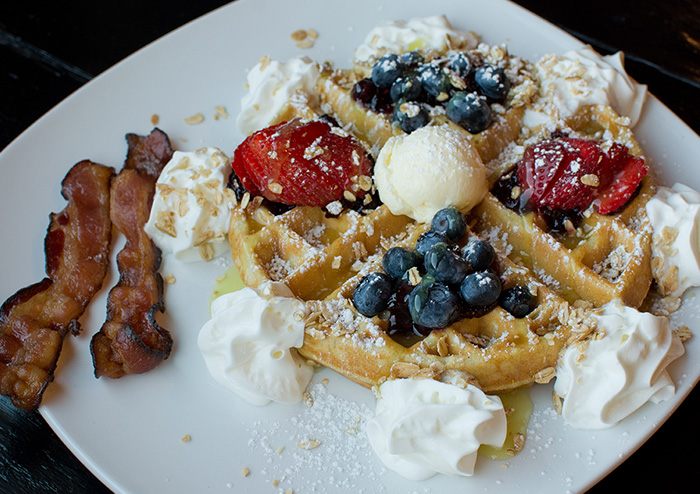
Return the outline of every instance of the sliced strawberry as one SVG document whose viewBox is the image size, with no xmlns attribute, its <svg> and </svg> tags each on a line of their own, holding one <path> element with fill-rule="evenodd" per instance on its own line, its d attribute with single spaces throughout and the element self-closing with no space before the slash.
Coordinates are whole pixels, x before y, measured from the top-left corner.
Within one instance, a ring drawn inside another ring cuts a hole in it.
<svg viewBox="0 0 700 494">
<path fill-rule="evenodd" d="M 534 207 L 561 210 L 585 209 L 605 191 L 611 196 L 605 198 L 605 211 L 610 212 L 616 210 L 609 208 L 619 203 L 618 208 L 629 199 L 647 170 L 643 160 L 631 157 L 624 146 L 616 143 L 611 147 L 609 154 L 605 153 L 596 142 L 570 138 L 563 138 L 553 140 L 543 141 L 527 148 L 518 169 L 518 181 Z M 641 164 L 630 165 L 629 170 L 625 171 L 629 161 L 638 160 Z"/>
<path fill-rule="evenodd" d="M 356 139 L 324 120 L 307 120 L 295 119 L 259 131 L 247 138 L 235 151 L 232 166 L 244 187 L 253 195 L 260 195 L 272 201 L 292 205 L 323 206 L 347 196 L 347 191 L 360 200 L 364 197 L 373 164 L 369 155 Z"/>
<path fill-rule="evenodd" d="M 566 210 L 585 207 L 592 202 L 596 194 L 596 187 L 585 183 L 592 181 L 584 179 L 583 183 L 580 178 L 587 175 L 601 177 L 601 168 L 605 155 L 594 143 L 578 139 L 563 138 L 549 141 L 543 141 L 527 148 L 524 154 L 523 163 L 519 171 L 519 178 L 521 185 L 525 185 L 527 189 L 532 188 L 532 202 L 539 207 Z"/>
<path fill-rule="evenodd" d="M 627 154 L 625 149 L 625 156 L 618 157 L 619 161 L 615 168 L 618 170 L 609 185 L 605 189 L 601 190 L 596 201 L 597 210 L 601 214 L 608 214 L 616 212 L 619 209 L 630 199 L 637 189 L 644 175 L 648 174 L 648 167 L 643 159 Z"/>
</svg>

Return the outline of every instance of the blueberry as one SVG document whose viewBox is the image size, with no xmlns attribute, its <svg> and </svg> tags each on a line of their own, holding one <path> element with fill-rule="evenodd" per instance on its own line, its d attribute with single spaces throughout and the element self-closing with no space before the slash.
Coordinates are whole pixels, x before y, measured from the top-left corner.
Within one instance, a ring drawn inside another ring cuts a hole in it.
<svg viewBox="0 0 700 494">
<path fill-rule="evenodd" d="M 418 265 L 419 260 L 418 256 L 414 251 L 401 247 L 391 247 L 384 255 L 382 259 L 382 266 L 388 275 L 393 278 L 398 279 L 402 277 L 410 269 Z"/>
<path fill-rule="evenodd" d="M 426 272 L 430 274 L 438 281 L 442 283 L 455 285 L 461 283 L 469 271 L 469 267 L 465 260 L 445 243 L 439 242 L 431 247 L 426 253 L 424 257 L 424 265 Z"/>
<path fill-rule="evenodd" d="M 379 59 L 373 66 L 371 76 L 372 81 L 378 88 L 390 88 L 397 78 L 403 74 L 405 67 L 396 54 L 390 54 Z"/>
<path fill-rule="evenodd" d="M 401 101 L 395 105 L 394 118 L 398 123 L 403 131 L 408 134 L 428 124 L 430 119 L 428 112 L 421 104 L 414 102 L 407 102 Z"/>
<path fill-rule="evenodd" d="M 477 134 L 488 128 L 492 120 L 492 115 L 491 110 L 485 99 L 475 93 L 457 92 L 452 96 L 447 105 L 446 110 L 448 118 L 468 131 L 473 134 Z"/>
<path fill-rule="evenodd" d="M 398 78 L 391 87 L 390 94 L 392 101 L 397 102 L 402 100 L 407 101 L 414 101 L 418 99 L 422 92 L 422 84 L 418 75 L 414 73 L 406 73 Z"/>
<path fill-rule="evenodd" d="M 476 70 L 474 79 L 482 94 L 496 101 L 501 101 L 505 100 L 510 87 L 509 79 L 502 68 L 498 68 L 491 65 L 483 65 Z"/>
<path fill-rule="evenodd" d="M 403 63 L 405 67 L 413 67 L 423 63 L 424 59 L 423 55 L 416 51 L 412 51 L 403 53 L 399 56 L 399 60 Z"/>
<path fill-rule="evenodd" d="M 496 274 L 490 271 L 480 271 L 467 275 L 464 279 L 460 287 L 461 296 L 467 304 L 478 307 L 487 307 L 495 304 L 498 300 L 501 293 L 502 286 L 500 280 Z"/>
<path fill-rule="evenodd" d="M 373 83 L 371 79 L 367 78 L 361 80 L 354 84 L 351 93 L 351 98 L 362 106 L 371 110 L 377 113 L 389 113 L 393 111 L 393 105 L 387 88 L 379 88 Z"/>
<path fill-rule="evenodd" d="M 432 230 L 444 235 L 452 242 L 456 242 L 463 237 L 466 232 L 467 224 L 464 216 L 456 207 L 448 207 L 440 210 L 435 214 L 432 220 L 431 225 Z"/>
<path fill-rule="evenodd" d="M 439 233 L 432 230 L 428 230 L 419 236 L 416 245 L 415 250 L 422 258 L 430 248 L 433 245 L 438 242 L 449 243 L 449 239 L 444 235 Z"/>
<path fill-rule="evenodd" d="M 395 284 L 395 288 L 388 302 L 387 309 L 389 316 L 387 320 L 387 333 L 390 334 L 400 333 L 409 334 L 413 332 L 413 323 L 408 306 L 408 298 L 410 293 L 414 287 L 408 280 L 401 280 Z"/>
<path fill-rule="evenodd" d="M 423 90 L 439 102 L 443 102 L 448 100 L 450 95 L 451 85 L 448 75 L 444 72 L 440 66 L 436 64 L 427 64 L 422 67 L 420 73 Z"/>
<path fill-rule="evenodd" d="M 364 277 L 354 289 L 352 299 L 357 310 L 362 314 L 368 317 L 373 317 L 383 311 L 387 306 L 390 297 L 393 291 L 391 279 L 387 274 L 379 272 L 373 272 Z"/>
<path fill-rule="evenodd" d="M 495 251 L 493 247 L 489 242 L 480 239 L 476 239 L 468 242 L 462 249 L 462 256 L 473 271 L 482 271 L 488 269 L 495 259 Z"/>
<path fill-rule="evenodd" d="M 442 283 L 436 282 L 426 282 L 424 280 L 413 288 L 408 299 L 409 311 L 411 315 L 413 322 L 417 325 L 433 329 L 446 327 L 459 317 L 461 312 L 459 296 Z"/>
<path fill-rule="evenodd" d="M 522 318 L 534 310 L 536 301 L 534 296 L 530 292 L 526 285 L 516 285 L 503 291 L 500 300 L 500 306 L 517 318 Z"/>
<path fill-rule="evenodd" d="M 454 72 L 456 75 L 465 80 L 467 79 L 472 69 L 472 64 L 471 60 L 467 54 L 462 52 L 451 53 L 448 57 L 447 68 Z"/>
</svg>

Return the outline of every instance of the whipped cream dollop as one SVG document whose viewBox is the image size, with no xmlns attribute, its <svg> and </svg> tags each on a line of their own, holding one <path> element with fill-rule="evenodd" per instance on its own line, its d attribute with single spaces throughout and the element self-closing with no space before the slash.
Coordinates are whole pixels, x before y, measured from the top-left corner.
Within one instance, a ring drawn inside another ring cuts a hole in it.
<svg viewBox="0 0 700 494">
<path fill-rule="evenodd" d="M 380 459 L 391 469 L 410 480 L 422 480 L 439 473 L 450 475 L 473 476 L 479 446 L 483 444 L 501 447 L 505 441 L 507 425 L 504 408 L 499 397 L 487 395 L 470 383 L 463 387 L 430 379 L 419 380 L 397 379 L 384 382 L 380 387 L 375 417 L 367 423 L 367 434 L 372 447 Z"/>
<path fill-rule="evenodd" d="M 471 49 L 478 45 L 478 39 L 474 33 L 454 29 L 444 15 L 415 18 L 406 21 L 392 21 L 381 23 L 372 29 L 367 35 L 363 43 L 355 49 L 355 57 L 356 61 L 367 61 L 371 62 L 389 53 L 401 53 L 413 50 L 433 50 L 444 52 L 451 48 Z"/>
<path fill-rule="evenodd" d="M 192 152 L 175 151 L 171 160 L 165 166 L 158 180 L 149 219 L 144 228 L 148 235 L 164 254 L 172 253 L 178 260 L 187 261 L 209 260 L 228 251 L 227 234 L 230 221 L 230 209 L 233 203 L 232 191 L 226 187 L 231 170 L 229 158 L 219 149 L 212 147 L 205 147 Z"/>
<path fill-rule="evenodd" d="M 481 201 L 487 191 L 486 170 L 476 149 L 463 133 L 448 126 L 425 126 L 409 134 L 391 137 L 382 148 L 377 158 L 374 170 L 374 180 L 381 199 L 394 215 L 406 215 L 420 222 L 429 223 L 437 211 L 450 205 L 466 212 Z"/>
<path fill-rule="evenodd" d="M 602 315 L 596 315 L 598 331 L 604 330 L 605 337 L 569 346 L 558 362 L 554 391 L 563 399 L 562 417 L 574 428 L 595 430 L 611 427 L 638 409 L 648 401 L 655 403 L 669 399 L 675 393 L 675 386 L 666 367 L 685 352 L 679 338 L 672 333 L 668 319 L 628 307 L 614 301 L 604 305 Z"/>
<path fill-rule="evenodd" d="M 653 229 L 652 258 L 652 268 L 659 292 L 666 297 L 680 298 L 686 290 L 692 287 L 700 286 L 700 194 L 687 186 L 677 183 L 672 188 L 659 187 L 654 197 L 646 203 L 646 212 Z"/>
<path fill-rule="evenodd" d="M 248 135 L 278 121 L 288 105 L 297 105 L 306 106 L 314 104 L 316 99 L 313 89 L 320 76 L 319 64 L 306 57 L 297 57 L 284 62 L 271 60 L 266 56 L 248 72 L 247 79 L 248 90 L 241 101 L 241 111 L 237 118 L 237 126 L 244 135 Z"/>
<path fill-rule="evenodd" d="M 640 117 L 647 93 L 647 86 L 639 84 L 630 78 L 624 68 L 624 56 L 622 52 L 602 57 L 590 45 L 580 49 L 571 51 L 559 56 L 551 54 L 545 56 L 534 65 L 540 85 L 540 91 L 546 102 L 551 105 L 549 109 L 541 107 L 526 111 L 524 118 L 525 125 L 532 127 L 544 123 L 553 118 L 565 119 L 577 113 L 582 107 L 590 105 L 606 105 L 612 107 L 619 115 L 629 118 L 630 126 L 634 126 Z M 557 115 L 551 115 L 553 106 Z"/>
<path fill-rule="evenodd" d="M 284 403 L 299 402 L 312 377 L 313 369 L 295 350 L 303 345 L 305 305 L 294 297 L 286 285 L 276 282 L 267 282 L 257 290 L 248 287 L 216 298 L 211 305 L 212 318 L 201 328 L 198 337 L 198 346 L 210 373 L 216 381 L 254 405 L 266 405 L 272 401 Z"/>
</svg>

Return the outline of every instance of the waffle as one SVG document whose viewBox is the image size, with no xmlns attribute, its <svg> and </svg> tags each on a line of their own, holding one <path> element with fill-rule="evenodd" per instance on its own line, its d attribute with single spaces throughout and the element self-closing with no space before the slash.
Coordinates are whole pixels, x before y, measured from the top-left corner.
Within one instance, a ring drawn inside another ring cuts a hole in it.
<svg viewBox="0 0 700 494">
<path fill-rule="evenodd" d="M 362 277 L 373 271 L 380 271 L 382 255 L 392 246 L 414 247 L 419 236 L 430 227 L 403 216 L 392 215 L 384 205 L 363 215 L 349 209 L 334 217 L 321 208 L 297 207 L 275 216 L 260 198 L 246 199 L 233 210 L 229 237 L 233 258 L 246 285 L 255 287 L 268 280 L 284 282 L 308 307 L 304 344 L 299 350 L 301 356 L 334 370 L 367 388 L 392 378 L 473 379 L 487 393 L 505 392 L 553 378 L 558 356 L 564 347 L 587 337 L 594 329 L 590 309 L 616 298 L 636 308 L 645 297 L 651 283 L 650 258 L 651 233 L 644 216 L 644 204 L 654 192 L 653 180 L 646 177 L 638 194 L 619 214 L 606 216 L 590 213 L 575 233 L 556 235 L 548 233 L 535 216 L 511 211 L 490 193 L 468 215 L 469 229 L 462 241 L 475 236 L 489 240 L 496 250 L 494 269 L 506 288 L 518 284 L 527 286 L 536 298 L 536 308 L 524 318 L 516 318 L 498 306 L 482 317 L 464 318 L 421 339 L 398 341 L 387 333 L 387 322 L 379 317 L 368 318 L 358 313 L 351 303 L 352 293 Z M 326 71 L 317 85 L 320 108 L 305 107 L 298 115 L 306 117 L 318 112 L 329 113 L 376 152 L 390 136 L 402 132 L 385 117 L 364 109 L 350 98 L 352 83 L 365 75 L 357 66 L 351 71 Z M 515 164 L 510 148 L 547 137 L 547 130 L 521 128 L 521 119 L 531 93 L 526 98 L 505 108 L 496 123 L 476 137 L 466 132 L 491 170 L 489 180 L 493 185 Z M 627 143 L 634 155 L 642 152 L 622 119 L 607 107 L 588 107 L 564 123 L 567 131 L 591 138 L 609 137 Z M 431 124 L 451 124 L 439 116 Z M 289 106 L 286 118 L 293 116 L 294 108 Z"/>
</svg>

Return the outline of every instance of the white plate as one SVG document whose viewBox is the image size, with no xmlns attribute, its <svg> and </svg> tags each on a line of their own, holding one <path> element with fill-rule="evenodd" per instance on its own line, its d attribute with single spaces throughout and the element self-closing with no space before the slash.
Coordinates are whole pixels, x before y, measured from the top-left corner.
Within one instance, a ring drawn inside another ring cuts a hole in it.
<svg viewBox="0 0 700 494">
<path fill-rule="evenodd" d="M 567 427 L 550 407 L 550 386 L 538 386 L 531 392 L 536 405 L 525 450 L 506 463 L 480 459 L 474 478 L 436 477 L 420 484 L 407 481 L 386 470 L 375 458 L 362 433 L 350 434 L 374 408 L 372 394 L 327 370 L 315 377 L 314 407 L 273 405 L 258 409 L 223 391 L 210 379 L 196 347 L 197 332 L 207 318 L 207 303 L 215 277 L 224 272 L 226 260 L 186 266 L 165 258 L 162 273 L 176 275 L 176 284 L 166 286 L 167 316 L 161 320 L 176 340 L 171 358 L 149 374 L 116 380 L 94 379 L 88 345 L 104 318 L 105 292 L 94 301 L 83 321 L 84 334 L 67 339 L 55 380 L 45 395 L 41 413 L 71 450 L 112 490 L 122 493 L 260 492 L 273 486 L 303 492 L 398 492 L 459 490 L 481 492 L 494 489 L 547 492 L 583 491 L 620 463 L 654 432 L 700 378 L 700 358 L 684 358 L 670 369 L 679 387 L 673 401 L 647 406 L 615 428 L 600 432 L 577 432 Z M 123 137 L 126 132 L 149 133 L 151 114 L 160 115 L 160 125 L 178 148 L 188 150 L 211 144 L 231 154 L 242 138 L 233 123 L 244 88 L 245 73 L 264 53 L 281 60 L 301 54 L 321 60 L 333 58 L 338 66 L 349 66 L 353 49 L 378 21 L 445 13 L 457 28 L 476 30 L 490 43 L 508 43 L 511 52 L 530 59 L 578 47 L 581 43 L 517 6 L 501 1 L 418 0 L 330 2 L 322 0 L 240 0 L 189 24 L 138 52 L 67 98 L 8 146 L 0 156 L 0 210 L 20 213 L 3 215 L 0 224 L 4 233 L 0 248 L 0 299 L 43 277 L 43 241 L 48 212 L 64 208 L 58 185 L 70 166 L 84 157 L 120 168 L 126 149 Z M 700 151 L 700 139 L 657 100 L 650 99 L 636 133 L 666 184 L 684 178 L 689 185 L 700 190 L 700 176 L 682 174 Z M 300 51 L 289 36 L 293 31 L 314 27 L 321 34 L 314 48 Z M 296 442 L 313 437 L 323 444 L 310 452 L 298 448 Z M 699 312 L 688 306 L 679 318 L 692 328 Z M 206 116 L 205 122 L 197 126 L 185 125 L 184 118 L 199 112 Z M 214 106 L 226 105 L 232 117 L 214 120 Z M 686 346 L 689 356 L 699 355 L 700 343 L 696 337 Z M 243 478 L 242 468 L 247 467 L 252 475 Z"/>
</svg>

